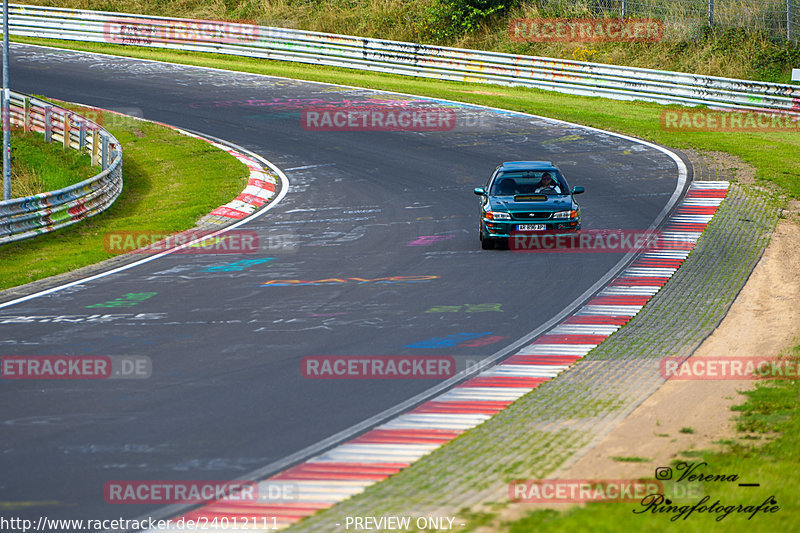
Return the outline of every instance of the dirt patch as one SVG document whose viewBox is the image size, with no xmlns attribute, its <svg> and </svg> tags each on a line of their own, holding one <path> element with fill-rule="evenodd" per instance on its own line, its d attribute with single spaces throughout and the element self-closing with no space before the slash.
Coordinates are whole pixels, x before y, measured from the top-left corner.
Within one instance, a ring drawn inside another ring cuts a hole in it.
<svg viewBox="0 0 800 533">
<path fill-rule="evenodd" d="M 720 441 L 734 439 L 736 435 L 731 406 L 742 403 L 743 399 L 739 392 L 753 387 L 753 381 L 671 381 L 667 382 L 637 408 L 618 426 L 572 465 L 550 477 L 564 479 L 621 479 L 645 477 L 652 478 L 656 467 L 669 465 L 673 459 L 690 459 L 691 455 L 683 455 L 684 451 L 721 448 Z M 797 333 L 800 329 L 800 263 L 796 259 L 800 243 L 800 225 L 792 218 L 780 220 L 765 253 L 719 327 L 704 341 L 692 358 L 727 357 L 776 356 L 797 343 Z M 498 523 L 515 520 L 542 506 L 531 504 L 510 504 L 500 512 L 493 524 L 475 530 L 481 533 L 505 531 Z M 614 457 L 644 458 L 641 462 L 618 461 Z M 564 504 L 547 507 L 564 508 Z"/>
<path fill-rule="evenodd" d="M 783 214 L 787 216 L 791 217 L 798 223 L 800 223 L 800 201 L 796 200 L 789 200 L 786 206 L 783 210 Z"/>
<path fill-rule="evenodd" d="M 739 158 L 726 152 L 711 151 L 701 153 L 703 164 L 707 165 L 712 173 L 717 175 L 719 179 L 727 181 L 734 181 L 744 185 L 752 185 L 756 183 L 756 168 L 749 165 Z"/>
<path fill-rule="evenodd" d="M 711 151 L 700 154 L 703 164 L 707 166 L 713 175 L 719 176 L 716 179 L 734 182 L 750 187 L 752 189 L 778 196 L 783 192 L 779 185 L 763 180 L 756 179 L 756 169 L 738 157 L 725 152 Z"/>
</svg>

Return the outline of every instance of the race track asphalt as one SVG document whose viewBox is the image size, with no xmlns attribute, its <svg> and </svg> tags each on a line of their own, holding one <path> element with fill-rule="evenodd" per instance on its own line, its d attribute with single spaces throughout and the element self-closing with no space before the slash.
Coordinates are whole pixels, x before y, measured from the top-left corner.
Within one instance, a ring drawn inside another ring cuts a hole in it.
<svg viewBox="0 0 800 533">
<path fill-rule="evenodd" d="M 534 117 L 360 89 L 19 45 L 13 45 L 10 73 L 14 90 L 118 110 L 225 139 L 265 157 L 286 172 L 290 185 L 286 197 L 270 212 L 239 228 L 257 232 L 268 245 L 254 255 L 175 254 L 69 289 L 0 309 L 0 355 L 145 355 L 153 361 L 150 379 L 80 380 L 0 380 L 0 500 L 10 515 L 25 517 L 95 518 L 134 517 L 158 511 L 157 505 L 111 505 L 104 502 L 103 487 L 110 480 L 234 479 L 295 453 L 429 389 L 437 380 L 316 380 L 301 376 L 301 358 L 313 355 L 454 355 L 459 366 L 501 352 L 572 304 L 619 262 L 623 254 L 525 253 L 480 250 L 477 233 L 478 200 L 471 190 L 483 184 L 498 163 L 509 160 L 550 160 L 560 166 L 572 186 L 582 185 L 583 228 L 647 229 L 668 204 L 679 180 L 675 162 L 663 152 L 625 138 Z M 367 105 L 399 104 L 455 110 L 457 126 L 444 132 L 308 131 L 301 126 L 301 110 L 310 106 Z M 129 293 L 156 293 L 131 308 L 89 308 Z M 262 258 L 239 271 L 229 263 Z M 264 285 L 271 280 L 300 280 L 293 283 Z"/>
</svg>

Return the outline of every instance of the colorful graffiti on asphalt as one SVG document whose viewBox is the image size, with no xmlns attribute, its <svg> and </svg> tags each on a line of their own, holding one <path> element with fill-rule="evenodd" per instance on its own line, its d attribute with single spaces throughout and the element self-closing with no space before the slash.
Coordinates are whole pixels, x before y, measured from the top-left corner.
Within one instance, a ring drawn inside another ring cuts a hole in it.
<svg viewBox="0 0 800 533">
<path fill-rule="evenodd" d="M 167 318 L 167 313 L 115 313 L 113 314 L 69 315 L 0 315 L 0 324 L 23 324 L 46 323 L 105 323 L 120 320 L 162 320 Z"/>
<path fill-rule="evenodd" d="M 143 293 L 131 293 L 125 294 L 118 298 L 101 303 L 85 306 L 88 308 L 99 308 L 127 307 L 134 306 L 158 294 L 157 292 L 147 292 Z"/>
<path fill-rule="evenodd" d="M 480 312 L 504 312 L 499 308 L 503 305 L 500 303 L 482 303 L 480 304 L 448 305 L 442 306 L 435 306 L 425 311 L 425 313 L 448 313 L 461 312 L 462 310 L 467 313 Z"/>
<path fill-rule="evenodd" d="M 485 346 L 496 343 L 502 340 L 508 338 L 504 336 L 491 335 L 487 335 L 489 336 L 466 341 L 459 344 L 456 346 L 461 348 L 470 347 L 480 347 Z"/>
<path fill-rule="evenodd" d="M 450 239 L 456 236 L 454 235 L 432 235 L 428 236 L 421 236 L 414 240 L 408 243 L 407 246 L 428 246 L 432 244 Z"/>
<path fill-rule="evenodd" d="M 373 279 L 352 277 L 346 278 L 331 278 L 315 280 L 287 280 L 283 279 L 271 280 L 261 283 L 262 286 L 302 286 L 325 285 L 363 284 L 376 283 L 383 284 L 428 282 L 428 281 L 439 278 L 439 276 L 392 276 L 390 277 L 371 278 Z"/>
<path fill-rule="evenodd" d="M 442 337 L 435 337 L 411 344 L 406 345 L 405 348 L 420 349 L 443 348 L 448 347 L 480 347 L 498 342 L 507 337 L 492 335 L 492 332 L 487 332 L 473 333 L 465 332 L 463 333 L 453 334 Z"/>
<path fill-rule="evenodd" d="M 266 263 L 274 259 L 270 257 L 271 258 L 249 259 L 208 267 L 203 270 L 203 272 L 223 272 L 242 271 L 256 265 Z"/>
</svg>

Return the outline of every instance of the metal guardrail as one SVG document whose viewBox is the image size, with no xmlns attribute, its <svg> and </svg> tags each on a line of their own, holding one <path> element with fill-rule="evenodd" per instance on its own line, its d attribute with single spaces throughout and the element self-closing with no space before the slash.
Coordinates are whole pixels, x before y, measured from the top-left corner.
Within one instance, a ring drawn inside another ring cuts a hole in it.
<svg viewBox="0 0 800 533">
<path fill-rule="evenodd" d="M 121 147 L 116 138 L 97 124 L 75 113 L 45 101 L 10 90 L 10 122 L 12 127 L 43 133 L 47 142 L 57 142 L 70 149 L 86 152 L 91 155 L 93 165 L 100 164 L 102 171 L 96 175 L 81 182 L 58 190 L 0 202 L 0 244 L 26 239 L 70 225 L 101 212 L 113 204 L 123 188 Z"/>
<path fill-rule="evenodd" d="M 625 100 L 643 100 L 665 104 L 704 105 L 716 108 L 800 114 L 800 86 L 565 60 L 442 47 L 402 42 L 235 23 L 183 19 L 48 7 L 13 5 L 10 10 L 10 34 L 44 38 L 100 42 L 217 53 L 316 64 L 450 80 L 508 85 L 521 85 L 573 94 Z"/>
</svg>

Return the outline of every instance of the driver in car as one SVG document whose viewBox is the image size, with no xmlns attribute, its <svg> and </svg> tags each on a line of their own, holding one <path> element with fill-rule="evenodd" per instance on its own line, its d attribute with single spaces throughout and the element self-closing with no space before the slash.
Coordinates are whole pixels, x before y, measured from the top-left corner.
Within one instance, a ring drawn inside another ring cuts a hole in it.
<svg viewBox="0 0 800 533">
<path fill-rule="evenodd" d="M 548 172 L 545 172 L 542 176 L 541 181 L 538 188 L 535 189 L 535 193 L 545 193 L 549 192 L 559 194 L 561 194 L 561 190 L 559 185 L 555 182 Z"/>
</svg>

